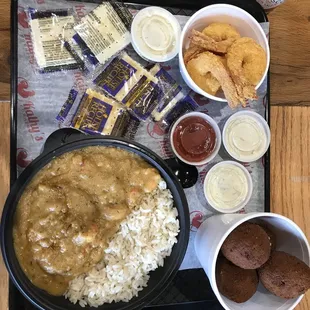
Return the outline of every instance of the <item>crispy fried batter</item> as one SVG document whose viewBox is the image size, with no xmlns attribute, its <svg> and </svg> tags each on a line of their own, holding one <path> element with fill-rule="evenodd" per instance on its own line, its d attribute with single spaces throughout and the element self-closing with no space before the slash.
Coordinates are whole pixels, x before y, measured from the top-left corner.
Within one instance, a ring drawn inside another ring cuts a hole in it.
<svg viewBox="0 0 310 310">
<path fill-rule="evenodd" d="M 196 76 L 195 82 L 199 87 L 208 93 L 212 95 L 216 95 L 216 94 L 221 87 L 220 84 L 214 76 L 209 72 L 204 76 Z M 187 65 L 189 61 L 197 57 L 206 50 L 194 45 L 190 45 L 189 49 L 185 51 L 184 56 L 184 61 L 185 65 Z M 190 75 L 191 75 L 195 76 L 195 69 L 192 67 L 187 68 L 187 69 Z M 218 56 L 223 63 L 226 67 L 226 61 L 225 57 Z"/>
<path fill-rule="evenodd" d="M 212 38 L 217 42 L 229 39 L 234 39 L 236 40 L 240 38 L 240 34 L 239 33 L 234 27 L 229 24 L 223 23 L 212 23 L 203 30 L 202 33 Z"/>
<path fill-rule="evenodd" d="M 184 57 L 183 55 L 185 65 L 192 59 L 196 57 L 203 52 L 205 50 L 197 46 L 193 45 L 192 44 L 184 53 Z"/>
<path fill-rule="evenodd" d="M 248 99 L 256 99 L 257 97 L 255 87 L 259 82 L 263 75 L 267 65 L 266 54 L 262 47 L 258 44 L 251 38 L 244 37 L 235 41 L 231 47 L 229 48 L 226 56 L 227 60 L 227 66 L 229 70 L 233 80 L 235 84 L 239 95 L 244 97 Z"/>
<path fill-rule="evenodd" d="M 191 38 L 191 43 L 202 48 L 208 51 L 220 53 L 226 53 L 228 48 L 230 47 L 235 40 L 235 38 L 230 38 L 218 42 L 216 41 L 212 38 L 198 31 L 193 29 L 192 31 Z"/>
<path fill-rule="evenodd" d="M 219 57 L 209 52 L 203 52 L 195 58 L 189 61 L 187 65 L 187 69 L 195 83 L 200 82 L 204 78 L 206 78 L 208 73 L 212 74 L 212 75 L 220 84 L 224 92 L 226 98 L 230 107 L 234 108 L 240 104 L 240 102 L 245 105 L 244 99 L 238 95 L 236 88 L 228 72 Z"/>
</svg>

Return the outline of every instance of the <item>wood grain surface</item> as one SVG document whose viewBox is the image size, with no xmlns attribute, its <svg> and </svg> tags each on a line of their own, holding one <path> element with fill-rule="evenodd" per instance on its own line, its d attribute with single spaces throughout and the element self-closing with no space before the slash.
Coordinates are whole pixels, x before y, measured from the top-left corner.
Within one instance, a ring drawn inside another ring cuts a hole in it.
<svg viewBox="0 0 310 310">
<path fill-rule="evenodd" d="M 273 106 L 271 110 L 271 207 L 272 211 L 288 217 L 297 223 L 304 232 L 309 240 L 310 234 L 310 210 L 309 206 L 310 196 L 310 126 L 309 122 L 310 116 L 310 107 L 278 106 Z M 310 294 L 309 290 L 305 297 L 296 309 L 303 310 L 310 310 Z"/>
<path fill-rule="evenodd" d="M 10 58 L 10 31 L 6 30 L 0 30 L 0 101 L 3 100 L 9 100 L 10 96 Z M 0 12 L 0 17 L 1 15 L 1 10 Z"/>
<path fill-rule="evenodd" d="M 272 135 L 271 148 L 271 208 L 273 212 L 280 213 L 294 220 L 304 231 L 309 240 L 310 234 L 310 209 L 309 205 L 310 197 L 310 107 L 310 75 L 310 0 L 288 0 L 285 4 L 272 11 L 269 15 L 271 26 L 271 105 L 271 131 Z M 0 100 L 9 100 L 9 38 L 10 34 L 9 15 L 10 0 L 1 0 L 0 5 Z M 0 131 L 1 135 L 0 144 L 0 212 L 7 195 L 9 184 L 9 102 L 0 102 Z M 0 261 L 0 310 L 8 310 L 8 285 L 7 274 L 2 261 Z M 309 291 L 296 309 L 301 310 L 310 310 L 310 294 Z"/>
<path fill-rule="evenodd" d="M 270 22 L 271 58 L 271 105 L 300 105 L 302 106 L 310 105 L 310 46 L 309 42 L 310 38 L 310 0 L 289 0 L 271 12 L 268 16 Z"/>
<path fill-rule="evenodd" d="M 9 189 L 9 184 L 10 180 L 9 176 L 9 172 L 10 164 L 9 166 L 10 148 L 9 136 L 10 132 L 10 102 L 2 102 L 0 105 L 0 114 L 1 118 L 0 125 L 0 131 L 1 135 L 0 142 L 0 214 Z M 8 278 L 6 269 L 2 260 L 2 255 L 0 255 L 0 310 L 4 310 L 8 309 Z"/>
</svg>

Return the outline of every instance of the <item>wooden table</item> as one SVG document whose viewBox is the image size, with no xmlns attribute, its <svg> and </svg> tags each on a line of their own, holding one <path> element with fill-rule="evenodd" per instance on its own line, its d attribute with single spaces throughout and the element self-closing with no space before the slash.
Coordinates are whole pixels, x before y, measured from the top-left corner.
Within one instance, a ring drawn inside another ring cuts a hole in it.
<svg viewBox="0 0 310 310">
<path fill-rule="evenodd" d="M 285 4 L 270 13 L 269 17 L 271 24 L 271 128 L 272 135 L 271 148 L 271 208 L 273 212 L 280 213 L 294 220 L 303 230 L 309 239 L 310 235 L 310 107 L 310 46 L 309 42 L 310 34 L 310 0 L 288 0 Z M 0 98 L 0 114 L 1 118 L 0 125 L 0 205 L 2 209 L 9 187 L 9 150 L 10 102 L 9 85 L 10 81 L 9 60 L 10 24 L 8 10 L 9 12 L 10 0 L 1 0 L 0 5 Z M 0 310 L 8 309 L 8 282 L 7 273 L 1 260 L 0 263 Z M 310 310 L 310 291 L 296 309 L 303 310 Z"/>
</svg>

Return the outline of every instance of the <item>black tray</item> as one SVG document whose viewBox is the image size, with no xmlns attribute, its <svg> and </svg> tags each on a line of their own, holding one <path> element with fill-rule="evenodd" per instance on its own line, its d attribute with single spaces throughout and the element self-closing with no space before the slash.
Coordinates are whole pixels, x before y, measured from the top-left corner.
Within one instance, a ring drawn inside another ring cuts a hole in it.
<svg viewBox="0 0 310 310">
<path fill-rule="evenodd" d="M 182 310 L 189 309 L 203 309 L 214 310 L 223 309 L 217 300 L 212 290 L 207 277 L 202 269 L 187 270 L 179 271 L 167 289 L 155 300 L 147 308 L 151 310 L 156 308 L 173 310 L 178 309 Z M 11 7 L 11 133 L 10 140 L 11 144 L 10 167 L 10 174 L 11 186 L 17 178 L 16 162 L 17 146 L 17 100 L 18 58 L 17 54 L 18 44 L 18 0 L 12 0 Z M 259 22 L 267 22 L 268 19 L 262 7 L 254 0 L 228 0 L 224 1 L 216 0 L 200 0 L 196 1 L 188 0 L 133 0 L 127 2 L 168 7 L 175 9 L 180 9 L 180 15 L 183 9 L 197 10 L 207 5 L 224 2 L 230 4 L 235 5 L 247 11 Z M 29 303 L 19 292 L 15 286 L 10 281 L 9 288 L 9 310 L 35 310 L 34 306 Z M 265 156 L 265 211 L 270 212 L 270 156 L 269 149 Z M 270 72 L 268 72 L 267 96 L 268 100 L 265 117 L 270 126 Z M 103 0 L 75 0 L 75 2 L 86 2 L 101 3 Z M 5 296 L 0 297 L 5 299 Z"/>
</svg>

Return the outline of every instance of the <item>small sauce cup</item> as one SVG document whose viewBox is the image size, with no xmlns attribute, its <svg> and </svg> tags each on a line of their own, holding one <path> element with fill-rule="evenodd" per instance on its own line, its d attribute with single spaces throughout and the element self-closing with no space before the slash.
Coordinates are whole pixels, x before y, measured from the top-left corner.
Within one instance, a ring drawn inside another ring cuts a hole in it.
<svg viewBox="0 0 310 310">
<path fill-rule="evenodd" d="M 235 113 L 229 117 L 224 126 L 222 135 L 224 147 L 231 157 L 240 162 L 253 162 L 263 157 L 269 148 L 271 136 L 268 124 L 262 116 L 255 112 L 247 110 L 243 110 Z"/>
<path fill-rule="evenodd" d="M 173 125 L 170 131 L 170 144 L 175 155 L 182 161 L 190 165 L 198 166 L 205 165 L 215 158 L 219 151 L 221 144 L 221 132 L 216 122 L 209 115 L 199 112 L 190 112 L 180 117 Z"/>
<path fill-rule="evenodd" d="M 148 61 L 155 62 L 165 62 L 171 60 L 178 54 L 181 32 L 181 28 L 179 23 L 175 16 L 165 9 L 160 7 L 152 6 L 140 10 L 135 16 L 131 26 L 131 41 L 133 47 L 139 56 Z"/>
<path fill-rule="evenodd" d="M 234 161 L 222 161 L 215 165 L 210 169 L 206 175 L 204 182 L 204 194 L 209 205 L 217 211 L 223 213 L 234 213 L 240 211 L 249 201 L 252 195 L 253 189 L 253 184 L 251 176 L 247 169 L 241 164 Z M 224 193 L 226 201 L 222 201 L 220 207 L 215 198 L 224 198 Z M 215 192 L 219 192 L 222 197 L 218 197 L 214 198 L 216 194 Z M 212 185 L 214 186 L 214 197 L 213 197 L 211 193 Z M 238 182 L 242 182 L 244 183 L 240 188 L 240 184 L 235 184 Z M 229 175 L 229 170 L 233 168 L 231 175 Z M 233 199 L 234 197 L 236 201 L 229 201 L 229 199 Z M 229 208 L 229 203 L 234 204 Z M 225 172 L 220 170 L 226 168 Z M 220 179 L 226 177 L 226 180 Z M 215 184 L 210 184 L 211 181 Z M 240 189 L 239 195 L 238 197 L 238 192 Z M 223 175 L 224 172 L 227 175 Z"/>
</svg>

